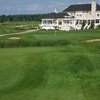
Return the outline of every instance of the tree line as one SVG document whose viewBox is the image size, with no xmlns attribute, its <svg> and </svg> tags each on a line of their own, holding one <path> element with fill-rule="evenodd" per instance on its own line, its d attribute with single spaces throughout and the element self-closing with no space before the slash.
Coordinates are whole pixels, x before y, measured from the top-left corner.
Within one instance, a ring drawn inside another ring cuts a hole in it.
<svg viewBox="0 0 100 100">
<path fill-rule="evenodd" d="M 2 23 L 6 21 L 12 22 L 15 21 L 41 21 L 41 18 L 45 16 L 47 14 L 36 14 L 32 15 L 1 15 L 0 18 L 0 22 Z"/>
</svg>

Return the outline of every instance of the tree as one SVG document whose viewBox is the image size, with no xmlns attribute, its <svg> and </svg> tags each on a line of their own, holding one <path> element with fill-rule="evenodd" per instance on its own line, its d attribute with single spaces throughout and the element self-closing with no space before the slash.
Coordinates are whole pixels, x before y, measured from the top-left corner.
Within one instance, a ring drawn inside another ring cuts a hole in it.
<svg viewBox="0 0 100 100">
<path fill-rule="evenodd" d="M 91 24 L 90 29 L 94 29 L 94 22 L 91 22 Z"/>
<path fill-rule="evenodd" d="M 7 21 L 7 17 L 5 15 L 1 15 L 3 16 L 0 16 L 0 22 L 2 23 L 6 21 Z"/>
<path fill-rule="evenodd" d="M 0 22 L 3 23 L 5 21 L 11 21 L 9 22 L 18 21 L 41 21 L 41 19 L 47 14 L 33 14 L 35 15 L 31 14 L 27 14 L 25 15 L 7 15 L 9 16 L 4 15 L 0 16 Z"/>
<path fill-rule="evenodd" d="M 86 22 L 84 21 L 83 21 L 82 25 L 82 29 L 83 31 L 85 24 L 86 26 Z"/>
</svg>

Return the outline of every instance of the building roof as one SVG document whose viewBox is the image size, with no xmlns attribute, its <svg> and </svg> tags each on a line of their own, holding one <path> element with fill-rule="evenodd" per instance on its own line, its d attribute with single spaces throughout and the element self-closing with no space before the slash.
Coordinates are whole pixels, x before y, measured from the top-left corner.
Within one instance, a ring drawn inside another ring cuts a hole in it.
<svg viewBox="0 0 100 100">
<path fill-rule="evenodd" d="M 100 5 L 97 4 L 97 11 L 100 11 Z"/>
<path fill-rule="evenodd" d="M 65 9 L 63 12 L 76 11 L 91 11 L 91 4 L 75 4 L 77 5 L 72 5 Z M 97 6 L 96 10 L 99 11 L 100 9 L 100 5 L 97 4 Z"/>
<path fill-rule="evenodd" d="M 70 16 L 66 13 L 50 13 L 48 14 L 42 18 L 45 19 L 50 19 L 59 18 L 63 18 L 68 17 Z"/>
</svg>

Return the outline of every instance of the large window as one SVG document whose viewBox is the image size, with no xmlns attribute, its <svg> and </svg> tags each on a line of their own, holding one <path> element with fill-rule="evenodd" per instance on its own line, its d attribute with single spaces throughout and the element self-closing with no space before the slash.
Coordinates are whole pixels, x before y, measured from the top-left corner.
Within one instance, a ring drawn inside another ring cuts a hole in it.
<svg viewBox="0 0 100 100">
<path fill-rule="evenodd" d="M 46 24 L 52 24 L 53 23 L 52 20 L 43 20 L 43 23 Z"/>
<path fill-rule="evenodd" d="M 68 20 L 64 20 L 65 25 L 66 24 L 69 24 L 70 21 Z"/>
<path fill-rule="evenodd" d="M 48 24 L 52 24 L 52 20 L 48 20 Z"/>
<path fill-rule="evenodd" d="M 99 19 L 98 20 L 97 18 L 96 23 L 99 23 Z"/>
</svg>

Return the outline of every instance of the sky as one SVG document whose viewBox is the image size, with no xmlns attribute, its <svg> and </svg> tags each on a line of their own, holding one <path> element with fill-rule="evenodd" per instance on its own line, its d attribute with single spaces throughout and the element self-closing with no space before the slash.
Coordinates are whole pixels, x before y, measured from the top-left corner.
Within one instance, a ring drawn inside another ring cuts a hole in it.
<svg viewBox="0 0 100 100">
<path fill-rule="evenodd" d="M 58 9 L 59 12 L 63 10 L 70 5 L 73 4 L 89 3 L 91 3 L 92 0 L 0 0 L 0 15 L 5 15 L 3 14 L 7 15 L 11 15 L 22 14 L 34 14 L 47 13 L 54 12 L 55 7 L 57 9 Z M 100 5 L 100 0 L 96 0 L 98 4 L 99 3 Z"/>
</svg>

